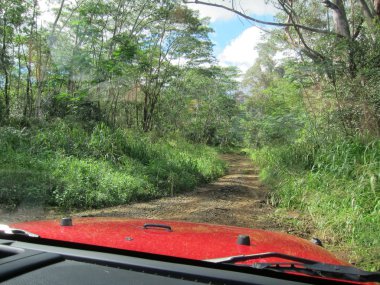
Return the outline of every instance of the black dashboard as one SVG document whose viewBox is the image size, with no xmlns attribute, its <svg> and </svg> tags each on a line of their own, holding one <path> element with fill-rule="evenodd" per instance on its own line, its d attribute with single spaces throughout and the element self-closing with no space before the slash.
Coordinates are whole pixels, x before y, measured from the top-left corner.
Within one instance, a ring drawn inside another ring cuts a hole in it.
<svg viewBox="0 0 380 285">
<path fill-rule="evenodd" d="M 156 255 L 84 245 L 37 239 L 14 238 L 10 239 L 0 239 L 0 283 L 8 285 L 38 285 L 55 284 L 59 285 L 76 284 L 203 284 L 285 284 L 289 285 L 302 284 L 325 284 L 326 280 L 311 278 L 304 276 L 289 276 L 289 274 L 262 273 L 248 268 L 242 268 L 235 266 L 188 260 Z M 328 284 L 335 284 L 329 280 Z M 33 240 L 37 242 L 29 242 Z M 341 282 L 337 284 L 345 284 Z"/>
</svg>

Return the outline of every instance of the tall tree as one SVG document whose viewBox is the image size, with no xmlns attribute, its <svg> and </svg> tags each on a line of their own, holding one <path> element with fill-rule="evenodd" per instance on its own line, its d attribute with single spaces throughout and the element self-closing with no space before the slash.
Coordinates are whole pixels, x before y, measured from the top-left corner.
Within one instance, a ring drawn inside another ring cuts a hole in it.
<svg viewBox="0 0 380 285">
<path fill-rule="evenodd" d="M 13 59 L 12 48 L 14 38 L 17 30 L 24 22 L 23 14 L 27 11 L 28 2 L 20 0 L 12 1 L 5 0 L 0 2 L 0 36 L 1 40 L 0 53 L 0 65 L 2 84 L 1 83 L 2 90 L 5 109 L 3 113 L 0 110 L 0 115 L 3 115 L 6 119 L 9 118 L 10 112 L 10 95 L 10 89 L 11 71 L 13 63 Z"/>
<path fill-rule="evenodd" d="M 328 0 L 319 1 L 315 0 L 300 1 L 292 0 L 273 0 L 268 2 L 278 8 L 279 12 L 274 22 L 263 21 L 245 13 L 242 7 L 233 0 L 225 1 L 213 0 L 207 1 L 197 0 L 193 1 L 184 0 L 185 3 L 192 3 L 223 8 L 237 14 L 255 24 L 267 25 L 281 27 L 277 29 L 272 29 L 271 33 L 276 35 L 277 39 L 286 44 L 286 48 L 290 48 L 297 52 L 302 61 L 308 66 L 308 73 L 319 73 L 319 82 L 323 81 L 326 75 L 330 85 L 326 94 L 332 95 L 336 100 L 338 121 L 342 124 L 347 135 L 355 133 L 359 130 L 364 133 L 380 134 L 380 116 L 378 111 L 380 107 L 378 96 L 373 90 L 378 89 L 380 64 L 378 60 L 380 53 L 379 1 L 357 0 L 358 1 Z"/>
<path fill-rule="evenodd" d="M 141 44 L 141 51 L 138 62 L 139 68 L 141 72 L 139 84 L 144 95 L 143 116 L 143 130 L 147 131 L 151 130 L 153 123 L 153 117 L 157 103 L 162 91 L 169 82 L 175 79 L 177 68 L 176 63 L 194 66 L 206 61 L 211 61 L 212 45 L 207 33 L 212 31 L 203 24 L 196 16 L 193 11 L 172 1 L 162 1 L 154 12 L 151 26 L 146 31 L 147 35 L 143 37 Z"/>
</svg>

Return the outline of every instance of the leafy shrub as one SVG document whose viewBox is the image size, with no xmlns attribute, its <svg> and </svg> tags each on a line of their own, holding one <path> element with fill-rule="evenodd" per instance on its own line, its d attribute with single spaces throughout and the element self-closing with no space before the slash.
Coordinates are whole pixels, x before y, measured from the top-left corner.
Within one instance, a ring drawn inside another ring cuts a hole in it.
<svg viewBox="0 0 380 285">
<path fill-rule="evenodd" d="M 21 130 L 11 127 L 2 127 L 0 133 L 0 151 L 3 153 L 7 152 L 8 150 L 12 150 L 16 149 L 25 148 L 28 141 L 28 134 L 25 130 Z"/>
<path fill-rule="evenodd" d="M 72 157 L 63 157 L 55 161 L 53 175 L 59 182 L 58 186 L 54 192 L 54 198 L 58 205 L 64 208 L 96 208 L 122 204 L 128 203 L 132 201 L 155 197 L 155 190 L 152 184 L 142 177 L 136 174 L 130 175 L 125 166 L 118 169 L 113 165 L 106 161 L 91 159 L 80 159 Z"/>
<path fill-rule="evenodd" d="M 63 120 L 57 119 L 51 124 L 43 128 L 37 128 L 33 129 L 33 133 L 30 139 L 33 153 L 39 154 L 43 151 L 52 152 L 57 152 L 64 153 L 70 155 L 81 155 L 87 147 L 88 134 L 86 132 L 78 123 L 73 123 L 69 124 Z"/>
<path fill-rule="evenodd" d="M 225 165 L 217 156 L 217 151 L 204 145 L 194 145 L 180 138 L 157 138 L 131 130 L 113 129 L 104 124 L 99 124 L 89 131 L 85 129 L 79 124 L 68 124 L 65 120 L 57 119 L 51 124 L 42 127 L 23 131 L 13 128 L 0 128 L 0 149 L 2 153 L 0 160 L 0 173 L 4 173 L 0 179 L 0 204 L 16 206 L 25 201 L 39 200 L 43 204 L 57 205 L 63 208 L 95 208 L 116 205 L 168 195 L 192 189 L 199 184 L 216 178 L 224 173 Z"/>
<path fill-rule="evenodd" d="M 51 188 L 52 182 L 46 173 L 23 168 L 13 169 L 6 169 L 2 168 L 0 171 L 0 204 L 7 209 L 13 209 L 22 203 L 25 205 L 32 205 L 34 206 L 39 205 L 43 206 L 50 202 Z"/>
</svg>

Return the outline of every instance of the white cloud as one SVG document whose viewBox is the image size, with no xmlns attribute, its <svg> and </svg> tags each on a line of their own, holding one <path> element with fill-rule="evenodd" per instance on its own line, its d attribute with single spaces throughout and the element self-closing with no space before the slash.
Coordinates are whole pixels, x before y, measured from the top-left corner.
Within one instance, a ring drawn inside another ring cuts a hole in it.
<svg viewBox="0 0 380 285">
<path fill-rule="evenodd" d="M 232 40 L 217 57 L 219 61 L 222 66 L 236 66 L 243 72 L 253 65 L 258 56 L 258 53 L 255 49 L 256 45 L 262 41 L 262 35 L 265 33 L 256 27 L 250 27 L 242 32 L 239 36 Z"/>
<path fill-rule="evenodd" d="M 37 3 L 39 3 L 39 6 L 41 14 L 40 14 L 39 18 L 42 24 L 45 25 L 53 23 L 56 17 L 56 12 L 53 10 L 55 9 L 59 10 L 58 9 L 60 6 L 60 1 L 56 0 L 41 0 Z M 68 4 L 67 2 L 64 3 Z"/>
<path fill-rule="evenodd" d="M 254 14 L 257 15 L 274 15 L 278 10 L 270 3 L 266 4 L 264 0 L 234 0 L 235 9 L 250 15 Z M 237 16 L 236 14 L 224 9 L 205 5 L 199 4 L 187 4 L 190 8 L 199 11 L 201 17 L 210 17 L 212 22 L 219 20 L 227 20 Z M 214 0 L 208 2 L 213 3 L 220 4 L 231 7 L 231 0 L 226 1 L 222 0 Z"/>
<path fill-rule="evenodd" d="M 38 2 L 40 10 L 40 14 L 39 19 L 43 25 L 51 24 L 55 21 L 57 12 L 59 8 L 61 5 L 62 0 L 39 0 Z M 64 5 L 66 7 L 75 3 L 75 0 L 65 0 Z"/>
</svg>

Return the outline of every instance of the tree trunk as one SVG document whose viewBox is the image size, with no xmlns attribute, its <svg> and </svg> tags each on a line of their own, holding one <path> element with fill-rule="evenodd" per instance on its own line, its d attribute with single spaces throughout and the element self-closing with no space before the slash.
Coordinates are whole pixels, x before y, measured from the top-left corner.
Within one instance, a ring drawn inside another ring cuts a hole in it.
<svg viewBox="0 0 380 285">
<path fill-rule="evenodd" d="M 350 39 L 351 38 L 349 25 L 346 14 L 344 5 L 343 0 L 334 0 L 332 1 L 326 0 L 321 1 L 324 3 L 326 7 L 330 8 L 333 12 L 333 16 L 335 32 L 339 35 L 346 38 Z"/>
<path fill-rule="evenodd" d="M 365 21 L 369 29 L 369 31 L 373 40 L 375 41 L 375 35 L 374 30 L 375 32 L 374 23 L 374 16 L 370 8 L 365 0 L 359 0 L 359 4 L 360 4 Z M 380 4 L 380 1 L 379 2 Z"/>
<path fill-rule="evenodd" d="M 42 115 L 41 105 L 42 97 L 43 87 L 45 79 L 45 68 L 47 67 L 48 59 L 48 55 L 47 57 L 45 66 L 44 63 L 42 53 L 42 44 L 40 40 L 38 51 L 37 49 L 38 58 L 36 70 L 37 90 L 37 92 L 35 100 L 35 116 L 39 119 Z"/>
<path fill-rule="evenodd" d="M 375 0 L 373 1 L 374 9 L 375 13 L 378 19 L 380 18 L 380 0 Z"/>
<path fill-rule="evenodd" d="M 4 74 L 5 79 L 4 86 L 4 91 L 5 111 L 5 119 L 8 119 L 10 115 L 10 108 L 9 87 L 9 75 L 7 67 L 7 63 L 6 54 L 7 53 L 6 48 L 6 32 L 7 22 L 5 16 L 3 19 L 3 33 L 2 42 L 1 59 L 1 63 Z"/>
<path fill-rule="evenodd" d="M 143 131 L 146 132 L 150 131 L 152 128 L 152 122 L 153 116 L 158 99 L 158 95 L 154 92 L 149 92 L 151 91 L 147 90 L 142 92 L 144 92 L 144 99 L 143 118 Z"/>
<path fill-rule="evenodd" d="M 347 40 L 347 45 L 348 65 L 348 70 L 352 79 L 356 76 L 355 52 L 349 24 L 345 10 L 344 4 L 343 0 L 336 0 L 330 1 L 326 0 L 322 2 L 329 8 L 333 11 L 333 18 L 334 22 L 335 32 L 342 37 Z"/>
<path fill-rule="evenodd" d="M 10 105 L 9 88 L 9 76 L 8 72 L 5 67 L 4 71 L 5 75 L 4 93 L 5 103 L 5 118 L 8 119 L 9 119 L 10 113 Z"/>
<path fill-rule="evenodd" d="M 373 16 L 370 9 L 365 0 L 360 0 L 358 1 L 362 9 L 363 14 L 366 21 L 369 26 L 373 26 L 372 25 Z M 380 2 L 380 0 L 379 0 L 379 4 Z"/>
<path fill-rule="evenodd" d="M 23 116 L 26 117 L 30 117 L 31 113 L 32 113 L 31 110 L 32 101 L 31 96 L 31 67 L 28 63 L 27 67 L 28 73 L 27 72 L 26 85 L 26 89 L 24 107 Z"/>
<path fill-rule="evenodd" d="M 143 90 L 144 94 L 144 100 L 143 117 L 143 130 L 144 132 L 148 132 L 149 130 L 149 123 L 150 119 L 149 112 L 149 98 L 150 94 L 148 92 L 144 91 Z"/>
<path fill-rule="evenodd" d="M 332 7 L 333 13 L 333 17 L 335 25 L 335 29 L 337 33 L 338 34 L 350 40 L 351 36 L 349 25 L 345 11 L 345 9 L 344 4 L 342 0 L 334 0 L 333 2 L 334 6 Z"/>
</svg>

